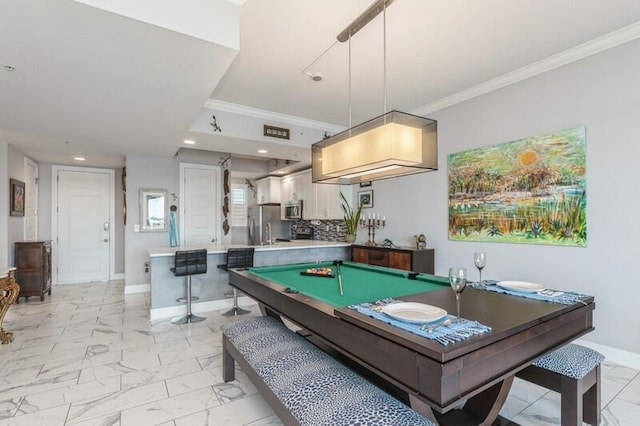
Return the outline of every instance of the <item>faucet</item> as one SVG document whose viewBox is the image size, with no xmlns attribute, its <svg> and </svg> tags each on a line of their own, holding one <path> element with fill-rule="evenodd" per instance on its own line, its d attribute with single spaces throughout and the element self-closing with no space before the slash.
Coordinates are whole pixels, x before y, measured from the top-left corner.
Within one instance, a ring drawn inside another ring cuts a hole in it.
<svg viewBox="0 0 640 426">
<path fill-rule="evenodd" d="M 272 240 L 271 223 L 269 222 L 267 222 L 265 226 L 266 226 L 268 237 L 268 241 L 270 248 L 272 245 Z"/>
</svg>

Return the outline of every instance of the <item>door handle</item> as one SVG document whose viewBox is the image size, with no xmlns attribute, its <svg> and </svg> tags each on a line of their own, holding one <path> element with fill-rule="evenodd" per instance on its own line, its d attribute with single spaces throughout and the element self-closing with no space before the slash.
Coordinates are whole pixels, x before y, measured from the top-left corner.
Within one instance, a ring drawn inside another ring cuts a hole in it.
<svg viewBox="0 0 640 426">
<path fill-rule="evenodd" d="M 105 231 L 109 231 L 109 222 L 104 222 L 103 225 L 103 230 Z"/>
<path fill-rule="evenodd" d="M 107 242 L 108 242 L 110 241 L 106 238 L 102 241 Z"/>
</svg>

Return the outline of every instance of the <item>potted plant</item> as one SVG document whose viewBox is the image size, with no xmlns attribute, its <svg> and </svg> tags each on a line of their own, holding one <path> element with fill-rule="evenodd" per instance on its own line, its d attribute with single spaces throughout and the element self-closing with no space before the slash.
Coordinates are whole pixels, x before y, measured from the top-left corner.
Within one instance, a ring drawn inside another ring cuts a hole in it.
<svg viewBox="0 0 640 426">
<path fill-rule="evenodd" d="M 342 209 L 344 213 L 343 218 L 345 226 L 346 238 L 347 243 L 353 243 L 355 240 L 358 227 L 363 206 L 360 204 L 355 212 L 349 204 L 347 200 L 342 192 L 340 192 L 340 196 L 342 200 Z"/>
</svg>

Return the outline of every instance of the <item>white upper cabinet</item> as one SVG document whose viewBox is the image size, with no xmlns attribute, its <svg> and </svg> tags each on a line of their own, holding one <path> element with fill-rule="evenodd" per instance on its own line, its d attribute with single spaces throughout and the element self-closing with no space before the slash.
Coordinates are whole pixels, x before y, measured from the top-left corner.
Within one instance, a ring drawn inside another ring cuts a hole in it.
<svg viewBox="0 0 640 426">
<path fill-rule="evenodd" d="M 306 176 L 307 178 L 306 172 L 300 172 L 283 177 L 281 181 L 281 219 L 286 221 L 285 212 L 285 207 L 288 202 L 303 200 L 303 211 L 304 209 L 305 191 L 304 183 Z"/>
<path fill-rule="evenodd" d="M 281 204 L 281 178 L 277 177 L 267 177 L 256 181 L 257 191 L 257 204 Z"/>
<path fill-rule="evenodd" d="M 283 177 L 281 183 L 281 198 L 283 204 L 290 201 L 296 201 L 304 199 L 304 181 L 306 176 L 306 172 L 302 172 Z"/>
<path fill-rule="evenodd" d="M 306 220 L 331 220 L 342 219 L 343 217 L 339 192 L 342 191 L 349 201 L 352 196 L 351 186 L 345 185 L 321 184 L 316 184 L 312 183 L 311 170 L 308 170 L 299 175 L 303 178 L 302 186 L 303 184 L 303 218 Z"/>
</svg>

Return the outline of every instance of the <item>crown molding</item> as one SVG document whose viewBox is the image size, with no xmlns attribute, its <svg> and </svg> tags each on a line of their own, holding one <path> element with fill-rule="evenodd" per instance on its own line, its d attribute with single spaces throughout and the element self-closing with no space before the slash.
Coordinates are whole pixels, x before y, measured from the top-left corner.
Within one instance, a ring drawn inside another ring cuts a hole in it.
<svg viewBox="0 0 640 426">
<path fill-rule="evenodd" d="M 563 66 L 640 38 L 640 21 L 595 39 L 528 65 L 449 96 L 440 99 L 410 111 L 410 113 L 421 116 L 425 116 L 431 113 L 466 101 Z M 229 112 L 256 118 L 327 131 L 331 133 L 338 133 L 347 129 L 346 127 L 333 124 L 250 107 L 209 98 L 204 104 L 204 108 Z"/>
<path fill-rule="evenodd" d="M 628 26 L 544 59 L 523 67 L 462 91 L 425 105 L 410 112 L 416 115 L 423 116 L 505 87 L 521 81 L 610 49 L 630 41 L 640 38 L 640 21 Z"/>
<path fill-rule="evenodd" d="M 333 124 L 275 112 L 260 109 L 218 100 L 213 99 L 209 99 L 204 103 L 204 108 L 227 112 L 266 120 L 270 120 L 282 123 L 321 130 L 333 133 L 339 133 L 347 128 Z"/>
</svg>

